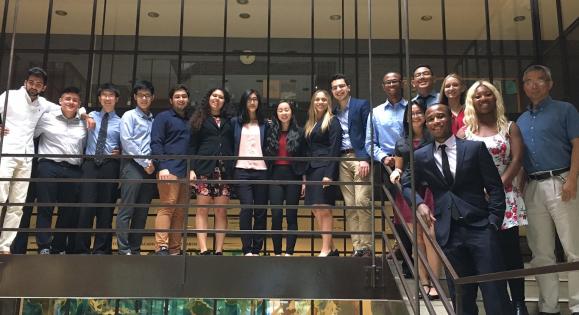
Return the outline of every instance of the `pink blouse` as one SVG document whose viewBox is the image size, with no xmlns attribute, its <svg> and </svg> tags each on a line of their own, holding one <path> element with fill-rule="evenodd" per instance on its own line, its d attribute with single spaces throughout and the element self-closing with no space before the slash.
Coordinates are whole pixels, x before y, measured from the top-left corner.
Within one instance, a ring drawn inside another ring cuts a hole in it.
<svg viewBox="0 0 579 315">
<path fill-rule="evenodd" d="M 248 124 L 244 124 L 242 128 L 240 141 L 239 152 L 238 157 L 263 157 L 262 148 L 261 149 L 260 130 L 258 123 L 250 123 Z M 246 169 L 261 170 L 267 170 L 266 164 L 264 160 L 238 160 L 236 164 L 236 168 Z"/>
</svg>

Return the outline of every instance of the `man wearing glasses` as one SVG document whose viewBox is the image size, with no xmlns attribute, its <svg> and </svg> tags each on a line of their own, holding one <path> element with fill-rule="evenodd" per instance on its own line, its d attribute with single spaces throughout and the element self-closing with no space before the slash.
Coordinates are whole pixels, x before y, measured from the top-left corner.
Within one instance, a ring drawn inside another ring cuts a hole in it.
<svg viewBox="0 0 579 315">
<path fill-rule="evenodd" d="M 417 66 L 413 72 L 413 78 L 411 82 L 412 86 L 416 90 L 417 94 L 411 101 L 413 102 L 415 101 L 427 107 L 429 107 L 439 102 L 439 93 L 434 90 L 434 74 L 431 67 L 425 64 Z"/>
<path fill-rule="evenodd" d="M 137 81 L 133 88 L 133 97 L 136 102 L 136 107 L 122 115 L 120 136 L 124 154 L 142 156 L 151 154 L 150 144 L 153 118 L 150 108 L 155 96 L 155 89 L 150 81 Z M 151 182 L 131 181 L 133 182 L 123 182 L 121 186 L 121 198 L 122 202 L 117 216 L 116 225 L 117 229 L 141 229 L 145 228 L 148 212 L 148 207 L 136 207 L 127 205 L 134 204 L 146 205 L 150 203 L 155 192 L 155 183 Z M 151 159 L 141 157 L 132 159 L 122 159 L 120 178 L 132 180 L 155 180 L 155 168 Z M 117 231 L 118 255 L 140 255 L 140 250 L 143 234 L 139 232 L 130 234 L 125 231 Z"/>
<path fill-rule="evenodd" d="M 579 114 L 572 104 L 552 99 L 549 94 L 553 84 L 550 69 L 541 65 L 531 65 L 525 70 L 523 78 L 525 92 L 531 103 L 528 108 L 519 118 L 517 122 L 523 137 L 525 151 L 523 166 L 527 176 L 520 176 L 523 183 L 528 180 L 524 194 L 524 200 L 527 207 L 528 220 L 527 237 L 529 246 L 533 253 L 532 267 L 555 265 L 555 232 L 559 236 L 568 261 L 573 262 L 579 261 L 579 230 L 576 226 L 579 221 L 579 201 L 577 197 L 577 179 L 579 171 Z M 536 276 L 540 291 L 539 306 L 540 314 L 559 314 L 559 281 L 557 273 Z M 568 272 L 569 307 L 572 314 L 579 314 L 579 271 Z"/>
</svg>

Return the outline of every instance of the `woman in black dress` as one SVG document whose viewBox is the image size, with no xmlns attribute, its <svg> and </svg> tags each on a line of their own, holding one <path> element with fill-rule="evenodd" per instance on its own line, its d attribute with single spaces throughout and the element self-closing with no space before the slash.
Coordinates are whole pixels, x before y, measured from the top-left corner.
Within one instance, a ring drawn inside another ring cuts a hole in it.
<svg viewBox="0 0 579 315">
<path fill-rule="evenodd" d="M 340 148 L 342 140 L 342 130 L 339 121 L 332 115 L 331 100 L 331 96 L 326 90 L 318 90 L 313 94 L 308 112 L 308 120 L 305 126 L 305 135 L 308 148 L 309 156 L 314 157 L 340 157 Z M 305 195 L 305 204 L 310 205 L 322 206 L 325 205 L 335 205 L 335 193 L 336 187 L 330 183 L 338 178 L 338 169 L 339 161 L 322 160 L 310 161 L 306 176 L 307 181 L 321 181 L 325 183 L 322 185 L 311 184 L 307 185 Z M 333 229 L 333 219 L 331 209 L 315 208 L 313 212 L 320 230 L 326 232 L 331 232 Z M 338 256 L 339 252 L 335 248 L 333 243 L 331 234 L 322 234 L 322 246 L 319 257 L 332 256 Z"/>
</svg>

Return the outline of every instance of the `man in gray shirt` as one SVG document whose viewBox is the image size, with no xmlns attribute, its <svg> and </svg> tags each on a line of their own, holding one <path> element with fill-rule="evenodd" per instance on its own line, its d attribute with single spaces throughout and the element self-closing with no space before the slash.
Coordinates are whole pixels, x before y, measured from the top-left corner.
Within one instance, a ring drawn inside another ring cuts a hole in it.
<svg viewBox="0 0 579 315">
<path fill-rule="evenodd" d="M 80 104 L 80 90 L 75 87 L 69 87 L 64 89 L 59 100 L 61 108 L 43 114 L 36 127 L 34 136 L 39 138 L 38 154 L 61 155 L 79 155 L 83 154 L 86 142 L 87 130 L 85 121 L 81 120 L 78 111 Z M 38 167 L 38 178 L 80 178 L 82 174 L 80 167 L 82 158 L 48 156 L 39 158 Z M 79 183 L 69 182 L 37 182 L 37 202 L 42 203 L 76 203 L 79 192 Z M 39 254 L 43 254 L 71 252 L 74 247 L 74 233 L 56 232 L 51 241 L 51 233 L 39 232 L 36 236 Z M 58 218 L 56 224 L 56 228 L 76 228 L 78 219 L 78 208 L 59 206 Z M 54 206 L 43 206 L 38 208 L 36 228 L 50 228 L 52 224 L 52 215 Z"/>
</svg>

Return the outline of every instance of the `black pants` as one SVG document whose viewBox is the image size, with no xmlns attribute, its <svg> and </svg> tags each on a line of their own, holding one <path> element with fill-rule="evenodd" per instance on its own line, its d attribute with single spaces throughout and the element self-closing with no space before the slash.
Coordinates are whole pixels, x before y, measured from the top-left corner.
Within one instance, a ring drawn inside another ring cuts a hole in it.
<svg viewBox="0 0 579 315">
<path fill-rule="evenodd" d="M 297 207 L 290 207 L 297 205 L 299 201 L 301 186 L 294 184 L 290 185 L 286 184 L 273 184 L 269 186 L 269 199 L 271 205 L 283 205 L 284 201 L 286 206 L 286 221 L 288 230 L 298 230 L 298 226 Z M 300 176 L 294 175 L 290 165 L 274 165 L 272 172 L 271 179 L 284 181 L 287 180 L 300 180 Z M 282 230 L 283 213 L 283 209 L 272 207 L 271 211 L 272 217 L 272 221 L 271 230 Z M 272 238 L 274 250 L 274 254 L 279 255 L 282 253 L 282 235 L 276 233 Z M 297 235 L 288 235 L 286 238 L 286 254 L 293 254 L 297 238 Z"/>
<path fill-rule="evenodd" d="M 524 265 L 521 253 L 519 238 L 519 227 L 513 227 L 509 229 L 499 231 L 498 236 L 502 255 L 505 267 L 505 270 L 515 270 L 524 268 Z M 517 278 L 507 280 L 511 297 L 512 302 L 523 302 L 525 299 L 525 295 L 524 278 Z"/>
<path fill-rule="evenodd" d="M 80 203 L 115 203 L 118 195 L 118 183 L 98 183 L 91 181 L 94 179 L 118 179 L 119 171 L 119 161 L 115 159 L 106 160 L 101 166 L 97 166 L 93 159 L 86 159 L 82 166 L 83 173 L 82 177 L 85 181 L 81 184 Z M 78 228 L 92 228 L 94 220 L 96 216 L 96 229 L 111 229 L 114 209 L 114 207 L 81 207 L 79 215 Z M 112 250 L 112 233 L 96 233 L 94 241 L 92 253 L 97 254 L 111 254 Z M 75 245 L 75 252 L 81 254 L 86 254 L 90 253 L 91 243 L 91 233 L 77 233 Z"/>
<path fill-rule="evenodd" d="M 267 205 L 268 197 L 268 189 L 267 185 L 259 184 L 251 184 L 241 184 L 237 185 L 237 193 L 241 205 Z M 243 208 L 240 211 L 239 220 L 240 230 L 265 230 L 267 221 L 265 209 Z M 264 235 L 244 234 L 241 237 L 243 254 L 251 253 L 258 255 L 263 247 Z M 235 169 L 235 180 L 265 180 L 267 177 L 267 171 L 261 170 Z"/>
<path fill-rule="evenodd" d="M 76 203 L 79 190 L 79 183 L 69 182 L 37 182 L 37 199 L 39 203 Z M 51 233 L 45 232 L 37 232 L 36 237 L 39 251 L 45 249 L 51 249 L 51 252 L 57 253 L 74 251 L 74 233 L 55 232 L 51 242 Z M 41 159 L 38 164 L 38 178 L 80 178 L 82 174 L 80 167 L 62 162 L 56 162 L 46 159 Z M 59 206 L 58 216 L 56 224 L 56 228 L 76 228 L 78 221 L 78 207 L 67 207 Z M 38 228 L 50 228 L 52 224 L 52 219 L 54 206 L 43 206 L 37 208 L 38 212 L 36 226 Z"/>
</svg>

